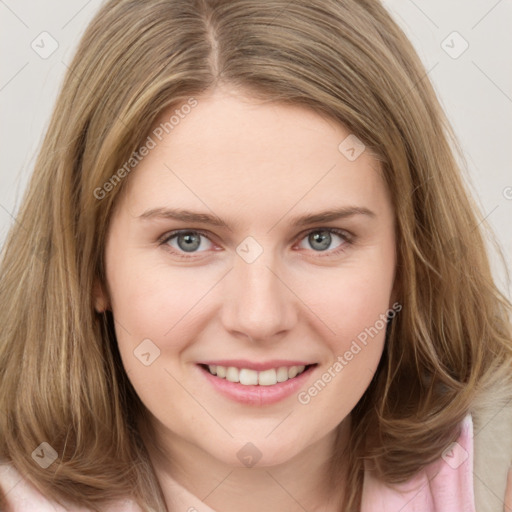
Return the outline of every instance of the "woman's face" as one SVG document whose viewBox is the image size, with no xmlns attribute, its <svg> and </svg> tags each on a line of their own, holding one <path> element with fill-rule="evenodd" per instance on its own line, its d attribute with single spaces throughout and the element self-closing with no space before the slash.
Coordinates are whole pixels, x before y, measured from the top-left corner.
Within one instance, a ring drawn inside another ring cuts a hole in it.
<svg viewBox="0 0 512 512">
<path fill-rule="evenodd" d="M 385 335 L 385 314 L 391 307 L 395 265 L 394 214 L 378 163 L 351 133 L 339 125 L 301 107 L 256 102 L 232 91 L 219 90 L 198 99 L 194 108 L 184 108 L 164 130 L 160 123 L 168 122 L 175 109 L 164 113 L 147 142 L 148 152 L 130 176 L 110 223 L 106 246 L 107 295 L 97 295 L 97 308 L 109 307 L 113 312 L 119 349 L 126 372 L 159 434 L 173 446 L 191 446 L 230 465 L 271 465 L 286 462 L 329 434 L 343 421 L 368 387 L 382 354 Z"/>
</svg>

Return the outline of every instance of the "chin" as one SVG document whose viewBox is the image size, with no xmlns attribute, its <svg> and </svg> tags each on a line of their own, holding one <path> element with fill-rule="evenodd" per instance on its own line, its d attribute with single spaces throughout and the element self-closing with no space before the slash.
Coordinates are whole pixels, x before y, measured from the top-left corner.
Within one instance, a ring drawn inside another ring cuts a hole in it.
<svg viewBox="0 0 512 512">
<path fill-rule="evenodd" d="M 260 437 L 254 436 L 243 441 L 236 439 L 227 445 L 217 445 L 208 449 L 212 456 L 222 463 L 237 468 L 241 468 L 245 467 L 249 468 L 254 467 L 260 468 L 277 466 L 288 462 L 299 455 L 301 451 L 306 449 L 308 445 L 301 446 L 291 437 L 287 435 L 284 442 L 282 432 L 272 440 L 264 435 Z"/>
</svg>

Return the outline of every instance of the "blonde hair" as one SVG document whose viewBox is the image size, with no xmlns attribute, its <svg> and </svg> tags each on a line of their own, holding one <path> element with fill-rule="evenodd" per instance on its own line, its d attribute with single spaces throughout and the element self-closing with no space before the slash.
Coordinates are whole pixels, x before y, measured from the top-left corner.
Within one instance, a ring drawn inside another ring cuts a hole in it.
<svg viewBox="0 0 512 512">
<path fill-rule="evenodd" d="M 97 510 L 110 500 L 133 496 L 144 510 L 165 510 L 164 500 L 141 436 L 145 409 L 126 376 L 117 349 L 112 315 L 95 313 L 93 301 L 94 279 L 105 280 L 103 250 L 112 208 L 130 176 L 120 179 L 98 199 L 98 192 L 144 143 L 162 110 L 184 104 L 221 84 L 229 84 L 262 100 L 303 106 L 343 124 L 379 157 L 396 215 L 397 249 L 396 296 L 403 308 L 390 324 L 384 354 L 373 381 L 352 413 L 352 439 L 346 448 L 350 463 L 344 512 L 359 510 L 364 464 L 369 462 L 388 483 L 403 481 L 437 457 L 457 435 L 457 427 L 476 402 L 501 383 L 510 383 L 511 333 L 509 303 L 494 285 L 475 208 L 453 154 L 460 149 L 419 59 L 405 35 L 377 0 L 229 0 L 110 0 L 101 9 L 87 28 L 65 79 L 23 203 L 3 249 L 0 283 L 0 410 L 0 457 L 10 461 L 39 491 L 61 503 L 75 503 Z M 58 452 L 58 460 L 45 470 L 36 465 L 30 455 L 45 440 Z M 337 479 L 342 447 L 337 445 L 333 458 L 333 486 Z"/>
</svg>

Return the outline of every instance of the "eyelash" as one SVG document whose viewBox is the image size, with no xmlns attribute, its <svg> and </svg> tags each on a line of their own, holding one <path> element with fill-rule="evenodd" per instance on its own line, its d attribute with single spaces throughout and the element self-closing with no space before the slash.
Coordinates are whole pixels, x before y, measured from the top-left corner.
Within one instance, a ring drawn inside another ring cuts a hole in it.
<svg viewBox="0 0 512 512">
<path fill-rule="evenodd" d="M 355 237 L 347 231 L 334 228 L 315 228 L 300 235 L 299 242 L 312 233 L 326 231 L 337 235 L 344 241 L 337 249 L 324 251 L 312 251 L 314 252 L 318 252 L 320 257 L 325 257 L 324 253 L 330 256 L 335 256 L 347 250 L 347 246 L 353 245 Z M 181 234 L 190 233 L 195 233 L 203 236 L 212 242 L 209 237 L 208 234 L 201 230 L 185 229 L 180 230 L 176 230 L 166 234 L 158 240 L 159 245 L 163 246 L 173 239 Z M 198 256 L 189 256 L 184 253 L 176 251 L 173 247 L 167 246 L 165 249 L 177 255 L 183 259 L 196 259 Z"/>
</svg>

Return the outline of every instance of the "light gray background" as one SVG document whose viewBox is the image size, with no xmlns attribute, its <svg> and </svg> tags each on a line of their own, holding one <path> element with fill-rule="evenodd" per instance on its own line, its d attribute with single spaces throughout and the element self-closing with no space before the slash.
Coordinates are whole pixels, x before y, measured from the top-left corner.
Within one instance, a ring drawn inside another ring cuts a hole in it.
<svg viewBox="0 0 512 512">
<path fill-rule="evenodd" d="M 506 258 L 506 267 L 512 267 L 512 10 L 512 0 L 383 0 L 386 6 L 414 44 L 425 66 L 464 150 L 473 191 L 482 211 L 482 218 L 487 220 L 496 233 Z M 0 0 L 0 113 L 2 122 L 0 126 L 0 245 L 4 240 L 8 229 L 15 220 L 21 197 L 32 169 L 37 152 L 62 80 L 80 37 L 103 0 L 47 0 L 43 2 L 34 0 Z M 493 269 L 502 289 L 511 297 L 510 286 L 506 283 L 504 268 L 493 254 Z M 38 45 L 40 53 L 51 51 L 52 37 L 59 46 L 50 56 L 40 56 L 32 46 Z M 470 46 L 459 56 L 465 42 Z"/>
</svg>

